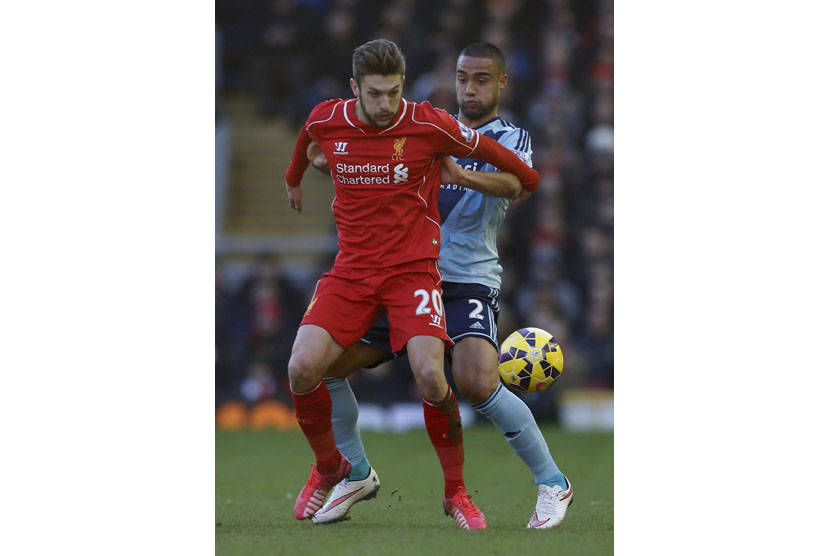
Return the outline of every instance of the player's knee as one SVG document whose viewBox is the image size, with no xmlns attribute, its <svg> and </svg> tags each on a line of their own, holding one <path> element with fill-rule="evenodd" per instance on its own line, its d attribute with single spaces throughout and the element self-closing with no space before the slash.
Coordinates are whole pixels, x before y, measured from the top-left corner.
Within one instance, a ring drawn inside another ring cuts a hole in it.
<svg viewBox="0 0 830 556">
<path fill-rule="evenodd" d="M 493 377 L 491 372 L 483 372 L 476 368 L 468 368 L 454 372 L 455 383 L 461 395 L 474 404 L 480 403 L 486 400 L 498 386 L 498 377 Z"/>
<path fill-rule="evenodd" d="M 475 404 L 481 403 L 488 398 L 494 389 L 489 387 L 490 386 L 479 383 L 457 383 L 456 384 L 462 396 L 466 398 L 470 403 Z"/>
<path fill-rule="evenodd" d="M 434 401 L 442 400 L 447 394 L 448 385 L 444 376 L 442 368 L 423 366 L 421 367 L 414 367 L 412 370 L 421 393 L 427 400 Z"/>
<path fill-rule="evenodd" d="M 297 392 L 304 392 L 314 387 L 321 377 L 320 369 L 318 369 L 311 358 L 298 353 L 293 353 L 289 361 L 288 368 L 289 381 L 292 391 Z"/>
</svg>

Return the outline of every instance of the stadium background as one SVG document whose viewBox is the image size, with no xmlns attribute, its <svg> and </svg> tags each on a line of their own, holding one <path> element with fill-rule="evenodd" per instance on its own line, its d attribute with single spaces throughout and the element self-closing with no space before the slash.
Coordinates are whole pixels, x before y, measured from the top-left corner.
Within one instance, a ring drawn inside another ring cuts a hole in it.
<svg viewBox="0 0 830 556">
<path fill-rule="evenodd" d="M 329 98 L 353 96 L 348 86 L 353 48 L 369 40 L 384 37 L 398 42 L 407 58 L 406 100 L 426 100 L 455 114 L 454 66 L 457 53 L 470 42 L 486 40 L 500 46 L 507 56 L 509 83 L 501 98 L 500 116 L 531 131 L 534 166 L 542 175 L 540 190 L 506 220 L 498 241 L 504 270 L 499 327 L 501 339 L 520 326 L 536 326 L 550 331 L 564 347 L 565 373 L 548 393 L 522 396 L 539 420 L 559 421 L 574 428 L 611 428 L 613 421 L 613 7 L 611 0 L 485 1 L 462 0 L 369 2 L 348 0 L 216 0 L 216 400 L 218 424 L 225 427 L 291 427 L 286 367 L 296 329 L 318 276 L 330 266 L 337 246 L 330 206 L 334 186 L 318 172 L 306 173 L 303 215 L 295 215 L 286 206 L 283 177 L 299 127 L 314 104 Z M 362 426 L 421 422 L 417 391 L 405 360 L 353 374 L 351 384 L 361 404 Z M 466 424 L 475 416 L 469 409 L 463 415 Z"/>
</svg>

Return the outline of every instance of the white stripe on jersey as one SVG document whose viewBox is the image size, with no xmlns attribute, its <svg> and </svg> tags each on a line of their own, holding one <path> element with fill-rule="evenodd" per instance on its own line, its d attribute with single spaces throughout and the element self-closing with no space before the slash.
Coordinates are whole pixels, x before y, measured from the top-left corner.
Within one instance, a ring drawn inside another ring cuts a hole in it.
<svg viewBox="0 0 830 556">
<path fill-rule="evenodd" d="M 414 119 L 415 112 L 413 108 L 411 119 L 413 123 L 424 125 L 430 125 L 434 127 L 449 136 L 452 140 L 465 147 L 470 149 L 468 155 L 475 151 L 478 145 L 479 141 L 479 133 L 474 130 L 476 140 L 475 145 L 471 148 L 467 144 L 463 143 L 454 137 L 444 129 L 430 122 L 424 122 L 418 121 Z"/>
<path fill-rule="evenodd" d="M 396 122 L 391 126 L 381 131 L 378 135 L 385 133 L 390 130 L 397 126 L 403 119 L 407 111 L 408 105 L 409 103 L 404 99 L 402 99 L 404 104 L 402 112 L 400 116 Z"/>
<path fill-rule="evenodd" d="M 325 122 L 329 120 L 333 117 L 338 105 L 339 105 L 339 102 L 334 105 L 331 113 L 329 117 L 324 120 L 319 120 L 312 122 L 310 122 L 306 127 L 306 131 L 313 124 Z"/>
<path fill-rule="evenodd" d="M 348 109 L 347 109 L 350 102 L 355 101 L 357 100 L 355 99 L 349 99 L 351 100 L 344 102 L 343 114 L 348 124 L 357 129 L 362 133 L 365 134 L 365 131 L 357 126 L 349 119 L 348 114 Z"/>
</svg>

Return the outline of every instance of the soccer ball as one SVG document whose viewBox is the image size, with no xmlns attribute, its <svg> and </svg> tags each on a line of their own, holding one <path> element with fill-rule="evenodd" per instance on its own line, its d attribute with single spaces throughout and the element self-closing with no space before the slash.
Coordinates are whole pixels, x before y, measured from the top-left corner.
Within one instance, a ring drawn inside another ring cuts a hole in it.
<svg viewBox="0 0 830 556">
<path fill-rule="evenodd" d="M 528 327 L 516 331 L 509 335 L 501 345 L 499 359 L 499 370 L 502 381 L 510 388 L 515 391 L 524 393 L 541 392 L 547 389 L 561 374 L 564 362 L 561 348 L 551 334 L 539 328 Z"/>
</svg>

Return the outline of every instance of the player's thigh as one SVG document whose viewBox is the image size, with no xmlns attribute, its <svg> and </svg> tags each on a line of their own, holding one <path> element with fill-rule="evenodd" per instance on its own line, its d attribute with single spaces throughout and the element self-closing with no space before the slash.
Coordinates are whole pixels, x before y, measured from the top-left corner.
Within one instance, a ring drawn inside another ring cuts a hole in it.
<svg viewBox="0 0 830 556">
<path fill-rule="evenodd" d="M 443 341 L 446 347 L 453 345 L 447 336 L 441 286 L 441 280 L 436 261 L 424 260 L 407 265 L 406 271 L 391 277 L 385 281 L 379 293 L 382 303 L 386 309 L 390 328 L 390 342 L 393 350 L 398 351 L 408 344 L 409 340 L 416 336 L 433 336 Z"/>
<path fill-rule="evenodd" d="M 332 336 L 326 329 L 314 324 L 304 324 L 299 327 L 292 349 L 288 367 L 289 377 L 292 389 L 296 392 L 303 392 L 313 387 L 335 360 L 343 354 L 345 350 Z"/>
<path fill-rule="evenodd" d="M 374 295 L 373 277 L 366 275 L 342 276 L 333 271 L 323 275 L 317 286 L 301 322 L 301 326 L 312 325 L 325 329 L 336 342 L 346 350 L 356 344 L 363 335 L 382 313 L 383 309 Z"/>
<path fill-rule="evenodd" d="M 486 400 L 499 385 L 498 356 L 496 349 L 490 341 L 484 338 L 473 336 L 468 336 L 459 340 L 452 349 L 452 371 L 454 380 L 461 394 L 471 402 L 475 404 Z"/>
<path fill-rule="evenodd" d="M 348 376 L 353 372 L 360 369 L 369 367 L 392 357 L 389 352 L 371 346 L 361 342 L 358 342 L 334 361 L 329 367 L 325 375 L 327 377 L 335 377 L 340 378 Z"/>
</svg>

